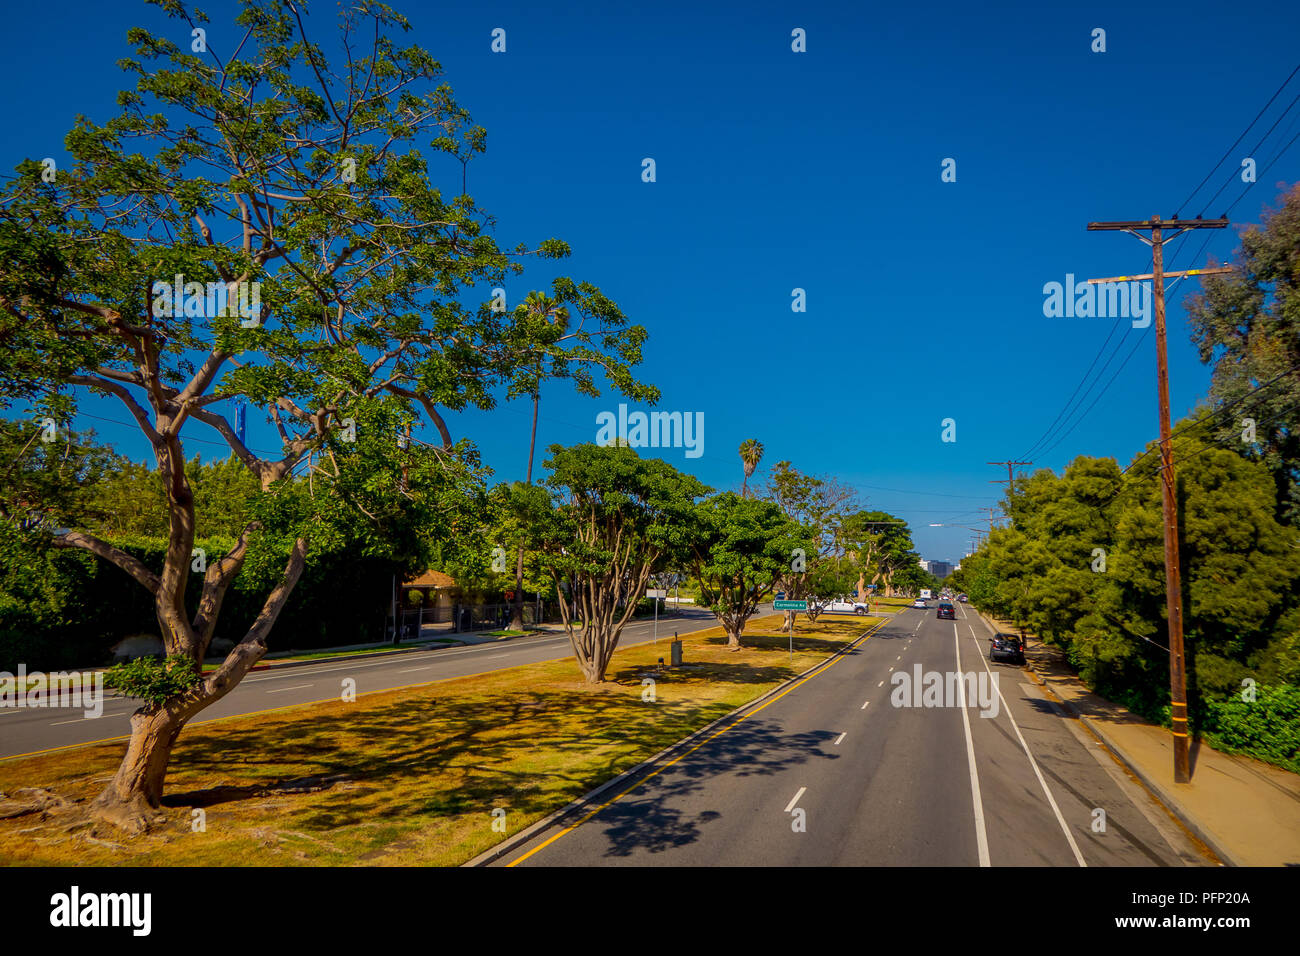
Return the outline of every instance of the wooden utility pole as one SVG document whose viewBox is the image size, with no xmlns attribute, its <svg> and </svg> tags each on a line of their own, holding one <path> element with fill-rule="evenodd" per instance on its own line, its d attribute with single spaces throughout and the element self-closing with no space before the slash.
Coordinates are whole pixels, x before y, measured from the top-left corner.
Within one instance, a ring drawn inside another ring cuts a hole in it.
<svg viewBox="0 0 1300 956">
<path fill-rule="evenodd" d="M 1006 465 L 1008 470 L 1008 478 L 1005 482 L 1001 480 L 990 480 L 990 483 L 1004 483 L 1008 484 L 1008 499 L 1012 498 L 1014 491 L 1014 480 L 1013 467 L 1017 465 L 1028 465 L 1034 463 L 1030 461 L 995 461 L 986 463 L 990 465 Z"/>
<path fill-rule="evenodd" d="M 1146 221 L 1094 222 L 1087 224 L 1088 231 L 1126 231 L 1151 246 L 1153 257 L 1153 290 L 1157 359 L 1157 386 L 1158 394 L 1167 607 L 1170 659 L 1171 705 L 1175 783 L 1186 783 L 1190 781 L 1187 709 L 1176 491 L 1169 410 L 1163 259 L 1163 245 L 1187 230 L 1203 228 L 1224 228 L 1229 224 L 1226 218 L 1211 220 L 1163 220 L 1157 215 Z M 1142 236 L 1142 232 L 1150 232 L 1150 240 Z M 1206 270 L 1191 270 L 1192 275 Z M 1166 228 L 1174 231 L 1165 235 Z"/>
</svg>

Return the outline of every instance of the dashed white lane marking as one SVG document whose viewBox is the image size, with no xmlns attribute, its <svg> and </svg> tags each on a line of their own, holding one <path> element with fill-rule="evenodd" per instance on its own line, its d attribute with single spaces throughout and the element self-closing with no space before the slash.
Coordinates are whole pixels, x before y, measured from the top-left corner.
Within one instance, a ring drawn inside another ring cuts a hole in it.
<svg viewBox="0 0 1300 956">
<path fill-rule="evenodd" d="M 436 666 L 431 664 L 426 666 L 406 669 L 398 671 L 399 674 L 411 673 L 430 669 Z"/>
<path fill-rule="evenodd" d="M 884 681 L 883 680 L 878 683 L 878 688 L 883 686 Z"/>
<path fill-rule="evenodd" d="M 834 745 L 839 745 L 846 736 L 846 732 L 842 732 L 836 740 L 835 739 Z"/>
<path fill-rule="evenodd" d="M 315 685 L 310 683 L 309 684 L 297 685 L 285 688 L 271 689 L 264 691 L 269 694 L 291 691 L 293 690 L 309 688 Z"/>
<path fill-rule="evenodd" d="M 869 701 L 865 701 L 860 709 L 864 710 L 868 707 Z"/>
<path fill-rule="evenodd" d="M 787 813 L 791 812 L 797 804 L 800 798 L 806 791 L 807 787 L 801 787 L 784 810 Z"/>
</svg>

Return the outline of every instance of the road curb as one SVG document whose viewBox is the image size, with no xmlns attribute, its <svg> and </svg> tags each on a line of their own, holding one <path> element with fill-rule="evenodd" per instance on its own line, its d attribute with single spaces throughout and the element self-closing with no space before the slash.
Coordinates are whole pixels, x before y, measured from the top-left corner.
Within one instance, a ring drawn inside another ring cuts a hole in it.
<svg viewBox="0 0 1300 956">
<path fill-rule="evenodd" d="M 376 659 L 421 651 L 431 650 L 457 646 L 469 646 L 459 642 L 445 644 L 440 644 L 436 647 L 431 645 L 424 645 L 398 649 L 311 659 L 311 660 L 286 661 L 282 663 L 269 662 L 256 665 L 249 672 L 258 671 L 279 670 L 297 667 L 345 661 Z"/>
<path fill-rule="evenodd" d="M 463 867 L 478 867 L 485 866 L 512 852 L 552 826 L 562 818 L 593 803 L 606 793 L 652 767 L 661 760 L 726 722 L 742 715 L 846 653 L 883 624 L 883 620 L 845 646 L 799 674 L 793 676 L 757 698 L 718 718 L 684 738 L 677 741 L 614 778 L 602 784 L 512 836 L 461 865 Z"/>
<path fill-rule="evenodd" d="M 1033 664 L 1027 660 L 1027 667 L 1036 684 L 1053 695 L 1066 712 L 1077 719 L 1106 747 L 1109 752 L 1141 782 L 1151 797 L 1198 839 L 1203 843 L 1226 865 L 1236 867 L 1244 865 L 1202 824 L 1159 782 L 1143 769 L 1137 761 L 1128 755 L 1111 734 L 1107 733 L 1099 722 L 1083 714 L 1069 702 L 1052 692 L 1043 676 Z M 982 612 L 976 609 L 981 619 L 994 633 L 999 630 Z"/>
</svg>

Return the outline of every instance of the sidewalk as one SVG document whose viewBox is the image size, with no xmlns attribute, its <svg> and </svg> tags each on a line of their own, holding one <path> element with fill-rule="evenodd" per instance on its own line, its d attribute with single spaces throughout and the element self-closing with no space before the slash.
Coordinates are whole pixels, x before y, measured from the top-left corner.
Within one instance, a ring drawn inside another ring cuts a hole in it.
<svg viewBox="0 0 1300 956">
<path fill-rule="evenodd" d="M 1202 741 L 1192 741 L 1190 784 L 1173 783 L 1173 753 L 1170 732 L 1091 692 L 1068 667 L 1061 650 L 1028 636 L 1025 656 L 1037 681 L 1095 734 L 1186 827 L 1228 864 L 1243 866 L 1300 865 L 1300 776 L 1249 757 L 1219 753 Z M 1018 631 L 1013 624 L 980 613 L 993 630 Z"/>
</svg>

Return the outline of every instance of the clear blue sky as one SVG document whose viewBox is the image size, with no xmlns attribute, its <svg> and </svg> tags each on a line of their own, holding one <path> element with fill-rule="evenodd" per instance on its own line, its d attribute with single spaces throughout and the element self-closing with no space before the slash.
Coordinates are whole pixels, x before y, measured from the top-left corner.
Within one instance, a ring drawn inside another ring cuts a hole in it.
<svg viewBox="0 0 1300 956">
<path fill-rule="evenodd" d="M 596 283 L 651 334 L 641 375 L 664 392 L 659 408 L 705 414 L 705 454 L 688 460 L 681 449 L 651 450 L 718 488 L 740 486 L 739 442 L 756 437 L 767 447 L 756 481 L 779 459 L 859 488 L 867 503 L 907 517 L 924 557 L 957 560 L 971 536 L 964 528 L 928 528 L 931 521 L 972 526 L 1001 493 L 990 460 L 1020 457 L 1056 417 L 1114 323 L 1109 318 L 1044 318 L 1043 283 L 1148 271 L 1149 252 L 1129 235 L 1086 233 L 1086 221 L 1172 215 L 1299 61 L 1300 5 L 1290 2 L 944 4 L 668 3 L 638 4 L 392 2 L 413 21 L 413 38 L 441 61 L 459 100 L 488 131 L 488 154 L 470 170 L 470 193 L 498 219 L 502 245 L 559 236 L 575 248 L 563 272 Z M 101 120 L 111 115 L 128 25 L 166 28 L 160 12 L 130 0 L 47 0 L 8 6 L 0 51 L 9 79 L 0 91 L 0 164 L 8 171 L 23 157 L 62 156 L 62 138 L 78 111 Z M 1154 336 L 1134 329 L 1103 383 L 1143 335 L 1138 352 L 1080 426 L 1036 464 L 1059 469 L 1076 454 L 1114 455 L 1124 464 L 1156 434 Z M 449 419 L 454 432 L 474 439 L 500 479 L 523 478 L 531 406 L 521 402 Z M 597 412 L 617 409 L 618 397 L 582 400 L 556 384 L 543 393 L 538 446 L 595 440 Z M 1182 283 L 1170 297 L 1171 407 L 1180 416 L 1205 394 L 1209 378 L 1189 342 L 1180 301 L 1192 283 Z M 1300 174 L 1299 142 L 1250 190 L 1231 215 L 1248 223 Z M 1182 215 L 1195 215 L 1300 87 L 1299 77 Z M 82 417 L 133 458 L 147 453 L 133 429 Z M 1255 157 L 1261 167 L 1295 131 L 1293 110 Z M 210 43 L 224 48 L 227 2 L 208 2 Z M 511 302 L 550 281 L 541 270 L 507 286 Z M 1206 254 L 1226 258 L 1236 246 L 1235 229 L 1212 235 Z M 273 431 L 251 414 L 250 443 L 274 449 Z M 108 400 L 89 400 L 84 410 L 121 421 L 127 415 Z M 1206 211 L 1216 216 L 1246 188 L 1234 181 Z M 507 30 L 507 53 L 491 53 L 491 30 Z M 642 158 L 655 158 L 658 182 L 641 182 Z M 941 160 L 956 159 L 957 182 L 940 182 Z M 940 442 L 941 420 L 956 419 L 957 442 Z M 789 309 L 794 287 L 807 290 L 807 313 Z M 807 30 L 807 53 L 790 51 L 795 27 Z M 1096 27 L 1106 29 L 1106 53 L 1089 51 Z M 1173 267 L 1187 268 L 1199 238 L 1183 247 Z M 316 3 L 318 22 L 335 6 Z"/>
</svg>

